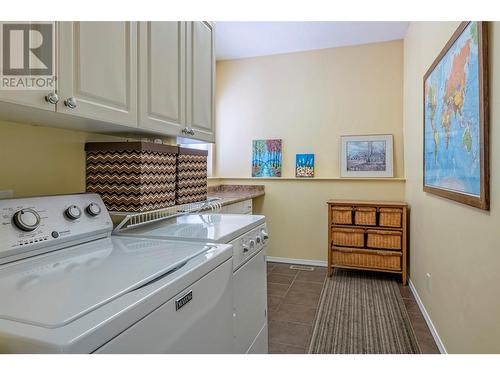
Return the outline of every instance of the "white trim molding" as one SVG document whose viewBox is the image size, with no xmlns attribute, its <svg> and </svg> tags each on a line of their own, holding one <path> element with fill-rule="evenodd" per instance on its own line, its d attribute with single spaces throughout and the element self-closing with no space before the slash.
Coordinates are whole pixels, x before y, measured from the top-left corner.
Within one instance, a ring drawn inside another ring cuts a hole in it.
<svg viewBox="0 0 500 375">
<path fill-rule="evenodd" d="M 439 350 L 441 354 L 447 354 L 447 351 L 428 313 L 414 285 L 410 279 L 408 283 L 410 289 L 416 301 L 430 331 Z"/>
<path fill-rule="evenodd" d="M 266 256 L 266 259 L 268 262 L 285 263 L 303 265 L 314 266 L 323 267 L 327 267 L 327 262 L 318 260 L 300 259 L 289 258 L 277 257 Z"/>
</svg>

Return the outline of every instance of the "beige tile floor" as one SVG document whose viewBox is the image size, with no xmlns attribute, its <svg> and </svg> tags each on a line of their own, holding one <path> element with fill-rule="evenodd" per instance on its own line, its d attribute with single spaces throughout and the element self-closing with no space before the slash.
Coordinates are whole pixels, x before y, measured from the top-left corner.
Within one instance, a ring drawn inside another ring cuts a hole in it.
<svg viewBox="0 0 500 375">
<path fill-rule="evenodd" d="M 314 267 L 312 271 L 295 270 L 291 269 L 289 264 L 277 263 L 268 263 L 268 310 L 269 332 L 269 352 L 273 354 L 284 353 L 295 354 L 306 353 L 310 342 L 315 317 L 324 280 L 326 276 L 326 267 Z M 401 286 L 400 290 L 420 347 L 424 354 L 440 353 L 409 288 Z"/>
</svg>

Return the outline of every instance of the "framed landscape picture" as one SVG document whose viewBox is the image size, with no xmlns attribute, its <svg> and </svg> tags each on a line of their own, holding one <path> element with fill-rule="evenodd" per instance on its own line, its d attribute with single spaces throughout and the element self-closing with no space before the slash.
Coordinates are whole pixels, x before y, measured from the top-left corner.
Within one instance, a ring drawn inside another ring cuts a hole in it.
<svg viewBox="0 0 500 375">
<path fill-rule="evenodd" d="M 424 76 L 424 107 L 423 132 L 424 136 L 423 159 L 423 191 L 434 194 L 485 210 L 489 210 L 489 147 L 488 74 L 488 51 L 487 24 L 483 22 L 462 22 Z"/>
<path fill-rule="evenodd" d="M 281 177 L 282 159 L 282 139 L 268 139 L 266 140 L 253 140 L 252 145 L 252 177 Z"/>
<path fill-rule="evenodd" d="M 340 168 L 341 172 L 341 177 L 393 177 L 393 135 L 368 135 L 364 136 L 341 136 L 341 164 Z"/>
</svg>

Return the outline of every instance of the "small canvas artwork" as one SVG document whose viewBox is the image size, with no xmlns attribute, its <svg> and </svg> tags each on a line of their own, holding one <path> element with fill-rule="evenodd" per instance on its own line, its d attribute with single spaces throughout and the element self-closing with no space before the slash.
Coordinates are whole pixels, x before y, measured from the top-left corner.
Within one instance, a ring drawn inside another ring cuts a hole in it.
<svg viewBox="0 0 500 375">
<path fill-rule="evenodd" d="M 297 154 L 296 157 L 296 177 L 314 177 L 314 154 Z"/>
<path fill-rule="evenodd" d="M 252 177 L 281 177 L 282 161 L 282 139 L 271 139 L 269 140 L 253 140 L 252 151 Z"/>
<path fill-rule="evenodd" d="M 383 135 L 379 136 L 354 136 L 342 137 L 341 174 L 342 177 L 393 177 L 392 155 L 393 153 L 393 142 L 392 135 Z"/>
</svg>

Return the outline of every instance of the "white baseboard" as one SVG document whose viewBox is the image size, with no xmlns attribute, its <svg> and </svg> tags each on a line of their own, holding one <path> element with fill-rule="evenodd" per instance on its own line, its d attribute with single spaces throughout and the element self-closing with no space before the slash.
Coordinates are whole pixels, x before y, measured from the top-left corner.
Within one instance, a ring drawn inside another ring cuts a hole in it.
<svg viewBox="0 0 500 375">
<path fill-rule="evenodd" d="M 277 257 L 266 256 L 266 260 L 270 262 L 283 263 L 284 263 L 313 266 L 323 267 L 327 267 L 327 262 L 325 261 L 316 260 L 300 259 L 289 258 Z"/>
<path fill-rule="evenodd" d="M 421 299 L 418 294 L 414 285 L 411 280 L 408 280 L 408 284 L 411 291 L 418 305 L 420 310 L 423 315 L 428 327 L 441 354 L 447 354 L 447 351 L 428 313 Z"/>
</svg>

